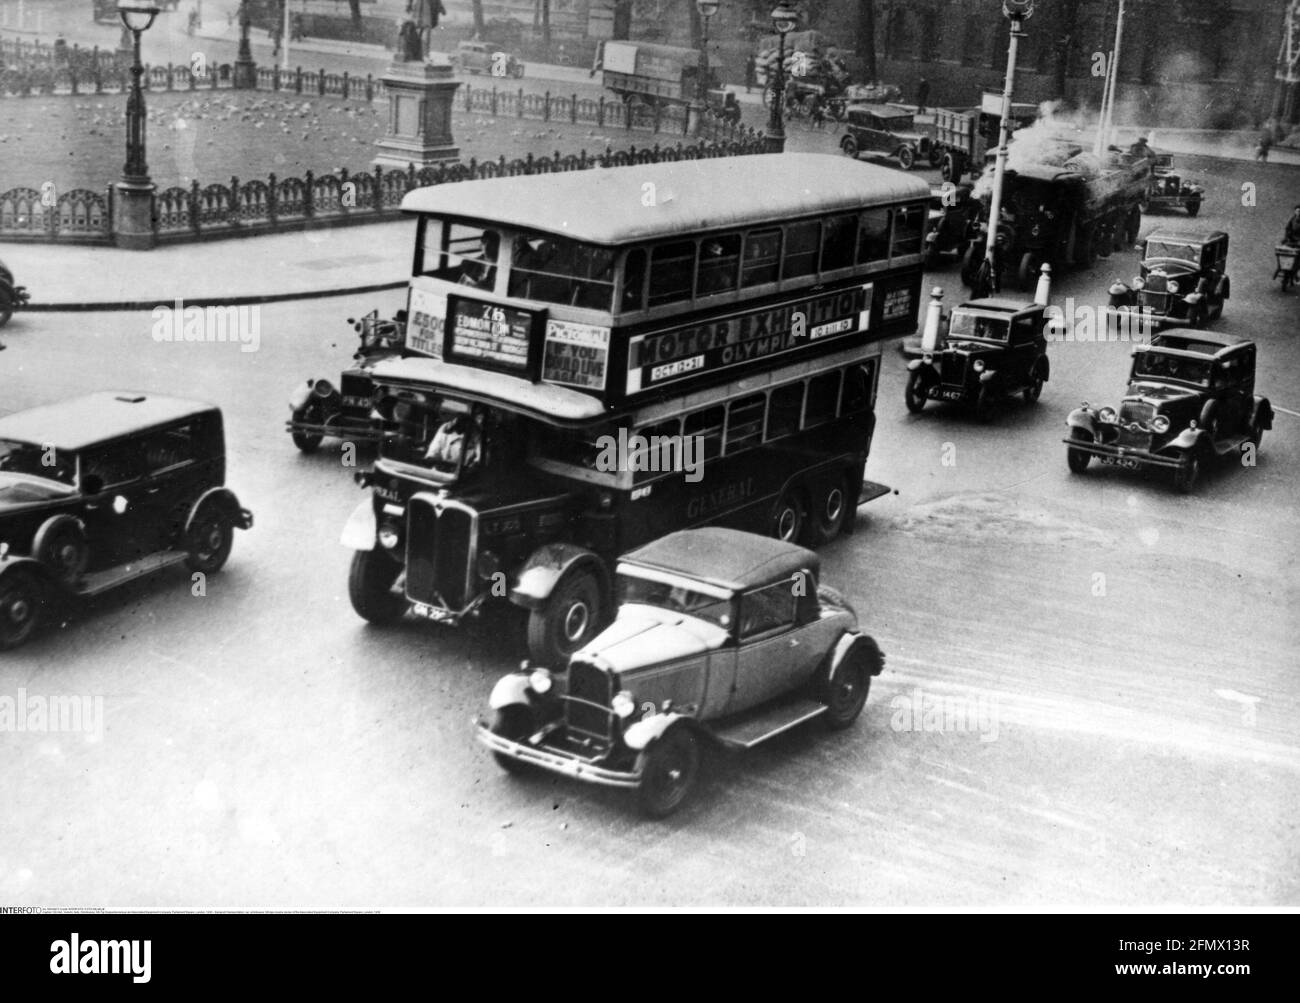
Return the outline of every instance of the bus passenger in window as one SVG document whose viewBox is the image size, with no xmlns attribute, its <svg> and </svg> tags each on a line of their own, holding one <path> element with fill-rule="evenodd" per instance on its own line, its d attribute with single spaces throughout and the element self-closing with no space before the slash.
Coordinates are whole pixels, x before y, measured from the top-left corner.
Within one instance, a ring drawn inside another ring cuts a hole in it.
<svg viewBox="0 0 1300 1003">
<path fill-rule="evenodd" d="M 464 258 L 459 269 L 458 283 L 489 291 L 495 286 L 496 265 L 500 244 L 500 235 L 494 230 L 485 230 L 480 238 L 479 259 Z"/>
</svg>

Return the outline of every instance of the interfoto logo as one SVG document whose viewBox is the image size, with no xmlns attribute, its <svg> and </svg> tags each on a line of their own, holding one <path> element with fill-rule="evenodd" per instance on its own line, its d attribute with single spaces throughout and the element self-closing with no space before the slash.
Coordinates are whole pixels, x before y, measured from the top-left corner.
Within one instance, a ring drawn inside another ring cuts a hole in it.
<svg viewBox="0 0 1300 1003">
<path fill-rule="evenodd" d="M 697 484 L 703 477 L 703 435 L 629 435 L 627 429 L 620 428 L 617 436 L 603 435 L 597 438 L 596 468 L 603 472 L 631 471 L 660 473 L 678 471 L 685 472 L 685 481 Z"/>
<path fill-rule="evenodd" d="M 0 695 L 0 732 L 39 733 L 83 733 L 96 740 L 102 737 L 103 717 L 103 696 L 47 696 L 27 693 L 26 688 L 18 688 L 16 696 Z"/>
<path fill-rule="evenodd" d="M 241 352 L 256 352 L 260 345 L 260 307 L 256 305 L 226 306 L 184 306 L 184 300 L 177 298 L 173 306 L 161 305 L 155 307 L 152 312 L 153 323 L 152 332 L 153 341 L 161 343 L 239 343 Z"/>
</svg>

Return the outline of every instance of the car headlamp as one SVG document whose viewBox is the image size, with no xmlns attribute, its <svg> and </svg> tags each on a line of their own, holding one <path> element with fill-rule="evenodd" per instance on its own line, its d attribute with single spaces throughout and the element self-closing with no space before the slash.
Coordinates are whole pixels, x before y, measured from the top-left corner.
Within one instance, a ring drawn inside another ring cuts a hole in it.
<svg viewBox="0 0 1300 1003">
<path fill-rule="evenodd" d="M 1179 291 L 1179 284 L 1173 280 L 1169 280 L 1167 287 L 1168 291 L 1172 294 L 1177 294 Z"/>
<path fill-rule="evenodd" d="M 1141 276 L 1136 276 L 1132 281 L 1132 289 L 1139 290 L 1145 287 L 1145 281 Z"/>
<path fill-rule="evenodd" d="M 980 359 L 975 359 L 972 364 L 972 367 L 975 372 L 983 372 L 986 367 L 984 361 Z"/>
<path fill-rule="evenodd" d="M 1168 431 L 1170 427 L 1170 421 L 1165 415 L 1157 415 L 1150 421 L 1150 426 L 1153 431 L 1158 434 L 1162 434 Z"/>
<path fill-rule="evenodd" d="M 400 540 L 400 533 L 397 527 L 386 521 L 380 528 L 377 535 L 378 542 L 386 549 L 390 550 L 396 548 Z"/>
<path fill-rule="evenodd" d="M 922 358 L 923 364 L 930 365 L 934 362 L 932 354 L 923 354 Z"/>
<path fill-rule="evenodd" d="M 552 675 L 547 669 L 539 668 L 532 671 L 529 676 L 529 686 L 536 693 L 540 695 L 549 692 L 552 686 Z"/>
<path fill-rule="evenodd" d="M 631 717 L 635 711 L 636 707 L 635 701 L 632 694 L 626 690 L 622 690 L 615 695 L 611 703 L 611 708 L 618 717 L 625 720 Z"/>
<path fill-rule="evenodd" d="M 1031 229 L 1031 236 L 1038 236 L 1040 233 L 1040 228 L 1038 225 L 1034 225 Z"/>
<path fill-rule="evenodd" d="M 1097 416 L 1100 421 L 1107 423 L 1114 423 L 1117 419 L 1116 411 L 1110 407 L 1102 407 L 1099 411 Z"/>
</svg>

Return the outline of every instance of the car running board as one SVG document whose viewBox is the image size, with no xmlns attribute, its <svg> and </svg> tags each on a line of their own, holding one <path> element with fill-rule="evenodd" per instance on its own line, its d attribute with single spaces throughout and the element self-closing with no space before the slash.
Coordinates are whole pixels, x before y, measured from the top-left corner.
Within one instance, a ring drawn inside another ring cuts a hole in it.
<svg viewBox="0 0 1300 1003">
<path fill-rule="evenodd" d="M 860 506 L 875 499 L 885 495 L 890 494 L 893 490 L 888 486 L 864 479 L 860 492 L 857 504 Z"/>
<path fill-rule="evenodd" d="M 77 595 L 88 597 L 98 595 L 128 582 L 154 573 L 184 562 L 188 556 L 185 552 L 173 551 L 162 551 L 145 557 L 137 561 L 96 572 L 87 574 L 70 587 L 70 591 Z"/>
<path fill-rule="evenodd" d="M 828 705 L 812 699 L 802 698 L 780 704 L 774 707 L 768 706 L 738 717 L 713 730 L 713 736 L 724 745 L 736 749 L 749 749 L 773 737 L 826 712 Z"/>
</svg>

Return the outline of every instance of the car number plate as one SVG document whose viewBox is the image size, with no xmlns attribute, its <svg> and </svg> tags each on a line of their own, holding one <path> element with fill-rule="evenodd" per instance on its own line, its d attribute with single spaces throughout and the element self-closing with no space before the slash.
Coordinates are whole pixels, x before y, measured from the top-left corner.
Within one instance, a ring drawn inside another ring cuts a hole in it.
<svg viewBox="0 0 1300 1003">
<path fill-rule="evenodd" d="M 955 401 L 963 399 L 964 395 L 964 391 L 960 390 L 941 390 L 939 393 L 940 398 L 951 401 Z"/>
<path fill-rule="evenodd" d="M 1100 460 L 1103 465 L 1116 466 L 1127 469 L 1139 469 L 1141 465 L 1139 461 L 1130 458 L 1110 456 L 1101 456 Z"/>
</svg>

